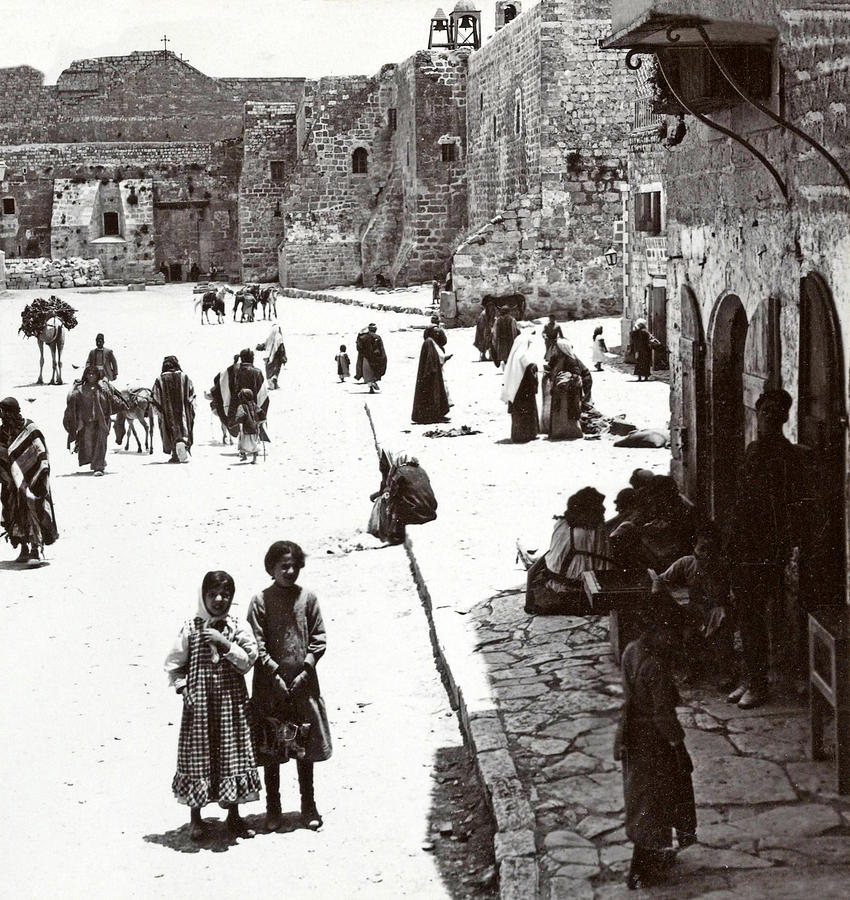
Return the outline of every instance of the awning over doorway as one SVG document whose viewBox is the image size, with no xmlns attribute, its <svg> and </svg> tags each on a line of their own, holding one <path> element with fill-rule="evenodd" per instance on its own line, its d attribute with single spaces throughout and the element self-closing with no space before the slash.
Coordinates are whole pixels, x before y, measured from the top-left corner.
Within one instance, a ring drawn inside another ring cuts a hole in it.
<svg viewBox="0 0 850 900">
<path fill-rule="evenodd" d="M 705 47 L 704 41 L 694 26 L 700 25 L 704 28 L 712 44 L 719 47 L 741 45 L 768 45 L 778 37 L 778 30 L 770 25 L 745 21 L 723 20 L 690 13 L 673 13 L 661 11 L 632 2 L 614 3 L 612 22 L 624 21 L 620 7 L 638 7 L 637 14 L 623 26 L 607 37 L 600 40 L 599 44 L 602 49 L 633 49 L 652 54 L 656 49 L 670 48 L 671 44 L 666 32 L 672 28 L 679 37 L 675 42 L 676 48 Z"/>
</svg>

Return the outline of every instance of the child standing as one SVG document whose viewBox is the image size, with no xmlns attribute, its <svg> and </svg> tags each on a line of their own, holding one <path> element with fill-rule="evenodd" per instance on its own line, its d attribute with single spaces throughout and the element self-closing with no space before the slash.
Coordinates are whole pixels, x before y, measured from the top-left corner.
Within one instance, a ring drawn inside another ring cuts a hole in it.
<svg viewBox="0 0 850 900">
<path fill-rule="evenodd" d="M 247 617 L 257 641 L 259 655 L 253 681 L 252 704 L 257 715 L 310 726 L 304 757 L 297 759 L 302 821 L 308 829 L 317 830 L 323 823 L 315 803 L 313 777 L 314 762 L 328 759 L 332 752 L 329 724 L 315 666 L 326 650 L 326 635 L 317 598 L 312 592 L 296 584 L 306 558 L 300 546 L 290 541 L 279 541 L 269 546 L 263 564 L 274 583 L 251 599 Z M 281 827 L 280 763 L 289 757 L 261 754 L 258 760 L 264 767 L 267 802 L 266 826 L 270 831 Z"/>
<path fill-rule="evenodd" d="M 239 403 L 235 417 L 235 422 L 239 424 L 240 430 L 238 444 L 239 458 L 246 461 L 248 453 L 252 455 L 252 464 L 256 463 L 259 445 L 259 414 L 252 390 L 246 388 L 239 391 L 238 398 Z"/>
<path fill-rule="evenodd" d="M 603 326 L 597 326 L 593 335 L 593 345 L 592 360 L 597 371 L 602 371 L 602 365 L 606 360 L 606 354 L 608 351 L 603 335 Z"/>
<path fill-rule="evenodd" d="M 635 844 L 627 881 L 629 890 L 645 887 L 663 880 L 676 855 L 671 847 L 672 829 L 676 830 L 679 848 L 683 849 L 696 842 L 696 814 L 691 774 L 693 766 L 684 743 L 684 732 L 675 712 L 680 700 L 672 674 L 672 660 L 681 644 L 680 626 L 683 617 L 675 601 L 657 593 L 651 607 L 641 611 L 644 621 L 643 634 L 625 648 L 622 659 L 623 694 L 624 702 L 615 740 L 614 759 L 622 761 L 627 836 Z"/>
<path fill-rule="evenodd" d="M 344 382 L 346 378 L 350 376 L 350 360 L 346 351 L 346 345 L 340 345 L 340 352 L 335 358 L 337 365 L 337 370 L 340 382 Z"/>
<path fill-rule="evenodd" d="M 244 676 L 257 659 L 257 644 L 250 629 L 228 614 L 235 591 L 233 578 L 224 571 L 207 572 L 203 580 L 196 615 L 184 623 L 165 662 L 169 683 L 183 699 L 183 709 L 178 748 L 178 760 L 172 788 L 177 800 L 191 808 L 191 839 L 198 841 L 205 835 L 201 809 L 211 801 L 228 809 L 227 828 L 232 836 L 253 837 L 254 833 L 239 815 L 238 804 L 258 800 L 260 785 L 247 718 L 247 693 Z"/>
</svg>

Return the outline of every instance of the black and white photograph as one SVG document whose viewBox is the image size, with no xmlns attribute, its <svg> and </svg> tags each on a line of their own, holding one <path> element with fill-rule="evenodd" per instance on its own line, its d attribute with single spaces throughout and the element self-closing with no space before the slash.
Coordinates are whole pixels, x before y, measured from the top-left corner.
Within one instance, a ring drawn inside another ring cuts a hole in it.
<svg viewBox="0 0 850 900">
<path fill-rule="evenodd" d="M 150 1 L 133 5 L 35 0 L 0 10 L 0 605 L 7 646 L 2 667 L 3 896 L 20 900 L 205 900 L 211 896 L 300 900 L 756 900 L 845 899 L 850 888 L 850 0 L 447 0 Z"/>
</svg>

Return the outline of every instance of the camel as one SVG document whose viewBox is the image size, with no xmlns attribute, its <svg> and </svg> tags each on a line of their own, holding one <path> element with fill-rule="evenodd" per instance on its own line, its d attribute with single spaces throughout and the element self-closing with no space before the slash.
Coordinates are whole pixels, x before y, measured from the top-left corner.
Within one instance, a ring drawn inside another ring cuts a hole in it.
<svg viewBox="0 0 850 900">
<path fill-rule="evenodd" d="M 61 357 L 65 339 L 65 327 L 58 317 L 53 316 L 45 324 L 37 338 L 40 354 L 40 370 L 37 384 L 43 384 L 44 347 L 45 343 L 50 349 L 52 362 L 52 375 L 49 384 L 63 385 L 61 374 Z"/>
<path fill-rule="evenodd" d="M 114 427 L 116 442 L 120 445 L 126 432 L 126 441 L 124 449 L 129 450 L 130 439 L 131 435 L 136 440 L 138 453 L 142 453 L 142 447 L 134 427 L 134 422 L 139 422 L 143 428 L 145 439 L 145 451 L 153 454 L 154 422 L 152 396 L 151 390 L 147 388 L 137 388 L 118 392 L 128 408 L 115 414 Z"/>
</svg>

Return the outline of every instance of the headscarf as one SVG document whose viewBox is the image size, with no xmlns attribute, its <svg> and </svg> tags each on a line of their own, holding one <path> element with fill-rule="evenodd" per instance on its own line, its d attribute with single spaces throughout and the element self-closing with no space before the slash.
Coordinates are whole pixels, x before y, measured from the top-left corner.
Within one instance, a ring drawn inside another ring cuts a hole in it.
<svg viewBox="0 0 850 900">
<path fill-rule="evenodd" d="M 534 362 L 531 349 L 533 334 L 529 332 L 521 332 L 514 340 L 505 368 L 503 387 L 501 395 L 502 401 L 509 404 L 514 401 L 527 367 Z"/>
<path fill-rule="evenodd" d="M 165 357 L 162 364 L 162 372 L 180 371 L 181 369 L 179 362 L 176 356 L 171 355 Z"/>
<path fill-rule="evenodd" d="M 0 401 L 0 412 L 2 412 L 2 425 L 0 425 L 0 432 L 10 441 L 16 437 L 26 425 L 18 402 L 15 398 L 10 396 Z"/>
<path fill-rule="evenodd" d="M 561 351 L 564 355 L 575 358 L 575 352 L 570 341 L 563 337 L 556 338 L 556 345 L 559 351 Z"/>
<path fill-rule="evenodd" d="M 638 318 L 635 322 L 635 329 L 645 329 L 647 326 L 647 321 L 643 318 Z"/>
<path fill-rule="evenodd" d="M 198 592 L 198 602 L 195 617 L 203 620 L 205 627 L 214 627 L 230 638 L 233 632 L 232 624 L 227 621 L 234 602 L 232 598 L 224 615 L 218 616 L 213 616 L 206 606 L 203 589 L 201 586 Z M 218 663 L 221 654 L 215 646 L 210 646 L 212 664 Z"/>
<path fill-rule="evenodd" d="M 87 377 L 89 373 L 93 373 L 96 377 L 98 382 L 99 382 L 102 376 L 100 368 L 96 366 L 92 365 L 87 365 L 83 371 L 82 380 L 83 384 L 87 384 Z"/>
</svg>

